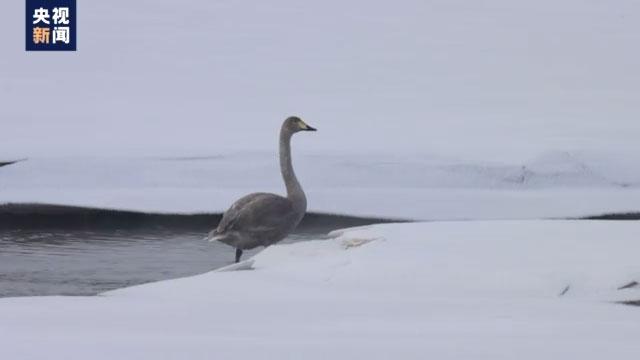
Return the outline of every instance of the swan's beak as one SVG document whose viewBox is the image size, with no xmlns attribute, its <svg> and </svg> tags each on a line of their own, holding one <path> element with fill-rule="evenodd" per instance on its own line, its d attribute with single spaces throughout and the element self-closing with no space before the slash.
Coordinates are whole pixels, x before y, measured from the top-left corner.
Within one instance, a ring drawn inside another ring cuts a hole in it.
<svg viewBox="0 0 640 360">
<path fill-rule="evenodd" d="M 310 126 L 303 121 L 300 121 L 299 125 L 301 130 L 306 131 L 317 131 L 317 129 Z"/>
</svg>

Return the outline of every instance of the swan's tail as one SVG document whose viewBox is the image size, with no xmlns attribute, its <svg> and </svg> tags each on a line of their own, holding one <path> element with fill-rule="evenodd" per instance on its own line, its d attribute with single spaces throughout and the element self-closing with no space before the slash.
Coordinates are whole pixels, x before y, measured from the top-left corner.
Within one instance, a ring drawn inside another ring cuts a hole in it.
<svg viewBox="0 0 640 360">
<path fill-rule="evenodd" d="M 208 235 L 202 239 L 211 242 L 219 241 L 225 237 L 225 235 L 222 235 L 218 234 L 217 229 L 215 229 L 208 233 Z"/>
</svg>

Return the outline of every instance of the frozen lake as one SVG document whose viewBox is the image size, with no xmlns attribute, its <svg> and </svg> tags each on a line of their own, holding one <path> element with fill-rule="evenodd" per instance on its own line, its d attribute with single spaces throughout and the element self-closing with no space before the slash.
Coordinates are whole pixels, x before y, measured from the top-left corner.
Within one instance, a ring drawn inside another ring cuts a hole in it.
<svg viewBox="0 0 640 360">
<path fill-rule="evenodd" d="M 151 282 L 190 276 L 207 272 L 233 263 L 234 249 L 221 243 L 210 243 L 202 239 L 219 220 L 219 215 L 161 215 L 54 206 L 14 205 L 9 212 L 7 205 L 0 209 L 0 248 L 0 297 L 60 295 L 92 295 L 111 290 Z M 324 238 L 328 232 L 336 229 L 385 222 L 389 220 L 318 214 L 308 214 L 294 234 L 290 235 L 283 243 Z M 640 214 L 605 215 L 606 219 L 638 219 Z M 245 253 L 245 259 L 262 250 L 262 247 Z"/>
<path fill-rule="evenodd" d="M 91 295 L 110 290 L 150 282 L 194 275 L 230 264 L 234 258 L 234 249 L 221 243 L 210 243 L 203 240 L 210 227 L 214 227 L 218 220 L 218 215 L 166 216 L 78 209 L 57 208 L 65 215 L 49 210 L 39 215 L 29 213 L 20 217 L 7 218 L 6 212 L 0 218 L 0 297 L 56 295 Z M 294 234 L 283 241 L 293 242 L 305 239 L 320 238 L 330 231 L 340 227 L 367 224 L 384 220 L 339 217 L 324 215 L 310 215 Z M 260 248 L 245 253 L 245 259 L 261 250 Z M 160 226 L 162 222 L 170 224 Z"/>
<path fill-rule="evenodd" d="M 108 290 L 155 281 L 199 274 L 232 263 L 234 250 L 224 244 L 202 241 L 204 233 L 172 230 L 149 230 L 102 230 L 94 231 L 72 230 L 10 230 L 0 231 L 0 297 L 54 295 L 93 295 Z M 295 241 L 300 236 L 292 236 L 286 241 Z M 250 251 L 246 256 L 252 255 L 256 251 Z"/>
</svg>

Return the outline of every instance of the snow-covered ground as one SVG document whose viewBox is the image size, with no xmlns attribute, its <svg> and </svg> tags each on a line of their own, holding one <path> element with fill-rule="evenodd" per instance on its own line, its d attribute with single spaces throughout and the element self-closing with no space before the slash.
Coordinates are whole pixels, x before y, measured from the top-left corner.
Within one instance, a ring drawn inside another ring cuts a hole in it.
<svg viewBox="0 0 640 360">
<path fill-rule="evenodd" d="M 24 48 L 24 3 L 19 1 L 5 1 L 0 29 L 4 45 L 0 54 L 0 157 L 30 157 L 58 155 L 174 155 L 213 154 L 231 150 L 271 150 L 275 144 L 275 131 L 286 115 L 299 115 L 321 131 L 307 138 L 303 147 L 322 154 L 330 151 L 436 152 L 485 160 L 514 160 L 533 157 L 544 151 L 613 150 L 638 154 L 640 133 L 639 117 L 640 5 L 637 0 L 562 0 L 515 1 L 511 0 L 404 0 L 400 1 L 364 0 L 307 2 L 286 0 L 240 2 L 225 0 L 193 0 L 177 3 L 171 0 L 114 0 L 83 2 L 79 7 L 77 53 L 25 53 Z"/>
<path fill-rule="evenodd" d="M 299 154 L 294 159 L 297 172 L 308 194 L 310 211 L 357 215 L 430 220 L 475 219 L 525 219 L 559 217 L 573 217 L 640 210 L 640 169 L 635 164 L 638 157 L 587 153 L 549 152 L 535 158 L 512 163 L 471 161 L 441 156 L 354 154 L 327 155 Z M 197 158 L 35 158 L 0 169 L 0 203 L 42 203 L 167 213 L 219 212 L 225 210 L 234 200 L 247 193 L 258 191 L 284 192 L 276 152 L 233 153 Z"/>
<path fill-rule="evenodd" d="M 17 298 L 0 300 L 0 358 L 7 359 L 205 359 L 217 358 L 348 359 L 428 358 L 447 359 L 489 358 L 494 359 L 632 359 L 640 352 L 637 335 L 640 331 L 640 313 L 637 308 L 621 305 L 617 301 L 640 299 L 640 288 L 618 289 L 640 278 L 640 266 L 637 262 L 639 222 L 573 221 L 485 221 L 378 225 L 335 232 L 331 239 L 270 247 L 255 257 L 254 270 L 212 273 L 115 291 L 96 297 Z"/>
</svg>

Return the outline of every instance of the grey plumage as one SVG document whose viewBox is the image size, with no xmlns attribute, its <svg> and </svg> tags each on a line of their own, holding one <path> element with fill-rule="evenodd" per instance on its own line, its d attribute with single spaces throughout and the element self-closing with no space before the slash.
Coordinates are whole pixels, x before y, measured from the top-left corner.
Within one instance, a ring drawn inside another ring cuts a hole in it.
<svg viewBox="0 0 640 360">
<path fill-rule="evenodd" d="M 236 263 L 240 260 L 243 250 L 252 249 L 259 246 L 269 246 L 284 239 L 299 223 L 304 216 L 307 206 L 307 199 L 293 169 L 291 155 L 291 136 L 300 131 L 312 131 L 316 130 L 297 117 L 289 117 L 283 123 L 280 133 L 280 168 L 287 192 L 287 197 L 268 193 L 255 193 L 247 195 L 236 201 L 224 214 L 216 229 L 209 234 L 209 241 L 219 241 L 236 248 Z"/>
</svg>

